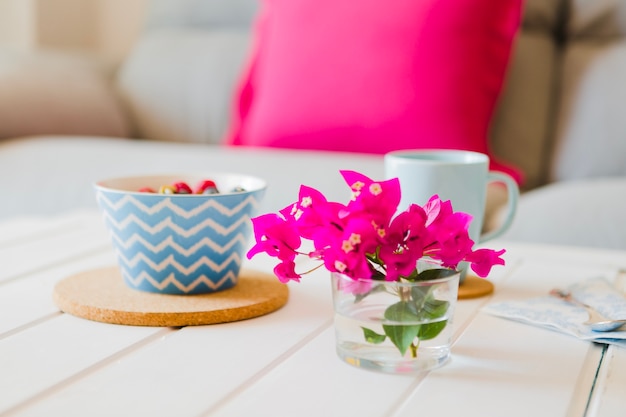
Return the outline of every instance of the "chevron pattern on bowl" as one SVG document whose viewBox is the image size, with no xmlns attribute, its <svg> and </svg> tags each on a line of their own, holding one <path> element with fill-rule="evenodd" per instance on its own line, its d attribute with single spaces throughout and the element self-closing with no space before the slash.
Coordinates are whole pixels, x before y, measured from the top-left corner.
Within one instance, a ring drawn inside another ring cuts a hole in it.
<svg viewBox="0 0 626 417">
<path fill-rule="evenodd" d="M 214 292 L 230 288 L 237 284 L 241 264 L 246 252 L 251 234 L 251 218 L 255 215 L 266 190 L 266 182 L 259 178 L 237 174 L 215 173 L 200 175 L 169 175 L 116 178 L 100 181 L 95 184 L 97 202 L 103 214 L 105 224 L 111 234 L 113 245 L 116 249 L 119 265 L 126 284 L 135 289 L 150 292 L 173 294 L 197 294 Z M 183 180 L 192 187 L 203 179 L 212 179 L 220 190 L 220 194 L 162 194 L 138 192 L 140 188 L 147 186 L 154 189 Z M 230 192 L 236 187 L 243 187 L 244 192 Z"/>
</svg>

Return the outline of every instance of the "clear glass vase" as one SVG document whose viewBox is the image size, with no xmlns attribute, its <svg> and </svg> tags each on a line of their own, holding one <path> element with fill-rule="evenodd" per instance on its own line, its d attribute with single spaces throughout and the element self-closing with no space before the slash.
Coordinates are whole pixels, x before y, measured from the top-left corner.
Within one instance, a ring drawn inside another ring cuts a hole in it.
<svg viewBox="0 0 626 417">
<path fill-rule="evenodd" d="M 342 360 L 354 366 L 390 373 L 415 373 L 429 370 L 442 366 L 449 360 L 452 331 L 451 325 L 457 300 L 460 272 L 448 269 L 433 269 L 427 280 L 412 282 L 405 281 L 391 282 L 366 279 L 354 279 L 339 273 L 332 273 L 332 289 L 335 315 L 334 317 L 337 353 Z"/>
</svg>

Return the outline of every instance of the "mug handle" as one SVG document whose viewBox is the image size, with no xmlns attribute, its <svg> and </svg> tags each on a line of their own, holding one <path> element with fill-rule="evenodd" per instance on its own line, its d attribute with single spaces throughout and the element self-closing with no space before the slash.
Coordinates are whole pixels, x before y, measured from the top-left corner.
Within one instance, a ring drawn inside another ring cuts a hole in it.
<svg viewBox="0 0 626 417">
<path fill-rule="evenodd" d="M 503 182 L 507 189 L 507 198 L 508 211 L 506 212 L 506 216 L 498 228 L 481 235 L 479 239 L 480 243 L 482 243 L 500 236 L 509 229 L 515 216 L 517 208 L 519 195 L 519 188 L 516 181 L 509 175 L 503 173 L 490 171 L 488 174 L 488 182 Z"/>
</svg>

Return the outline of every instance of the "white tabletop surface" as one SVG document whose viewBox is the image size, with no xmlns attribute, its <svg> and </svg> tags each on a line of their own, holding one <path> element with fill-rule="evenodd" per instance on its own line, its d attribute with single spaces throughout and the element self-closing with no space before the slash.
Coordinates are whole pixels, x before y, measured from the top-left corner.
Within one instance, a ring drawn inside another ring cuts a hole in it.
<svg viewBox="0 0 626 417">
<path fill-rule="evenodd" d="M 489 278 L 497 288 L 492 296 L 460 301 L 454 320 L 454 337 L 451 362 L 439 370 L 415 376 L 387 375 L 355 368 L 340 361 L 335 353 L 329 274 L 319 270 L 299 283 L 289 284 L 291 298 L 282 309 L 261 317 L 233 323 L 179 328 L 137 327 L 94 322 L 60 312 L 51 299 L 55 283 L 78 272 L 115 264 L 114 253 L 98 211 L 90 207 L 78 210 L 58 207 L 58 213 L 35 216 L 6 216 L 0 226 L 0 416 L 355 416 L 396 417 L 424 415 L 453 416 L 581 416 L 622 417 L 626 411 L 626 349 L 615 346 L 596 345 L 556 332 L 488 315 L 480 310 L 489 303 L 543 295 L 553 288 L 600 275 L 614 282 L 620 269 L 626 268 L 626 252 L 497 242 L 489 246 L 507 248 L 507 266 L 494 269 Z M 270 173 L 270 211 L 297 196 L 296 182 L 317 186 L 333 199 L 343 199 L 343 186 L 336 168 L 357 169 L 377 179 L 383 171 L 378 158 L 298 157 L 289 153 L 268 153 L 253 166 L 259 154 L 226 152 L 215 158 L 220 169 L 236 166 L 249 173 Z M 270 272 L 274 263 L 261 255 L 244 266 Z M 115 171 L 99 161 L 85 178 Z M 113 158 L 117 153 L 96 144 L 90 146 L 104 158 Z M 137 157 L 136 146 L 121 146 Z M 176 169 L 184 167 L 172 151 Z M 29 172 L 14 164 L 18 172 Z"/>
<path fill-rule="evenodd" d="M 94 181 L 114 176 L 182 173 L 233 172 L 260 176 L 267 179 L 269 186 L 263 209 L 269 211 L 278 210 L 297 199 L 298 186 L 304 184 L 318 188 L 326 194 L 329 199 L 343 201 L 347 194 L 338 170 L 355 170 L 374 178 L 383 178 L 382 155 L 319 152 L 277 149 L 225 147 L 186 143 L 177 143 L 93 137 L 65 137 L 43 136 L 9 141 L 0 141 L 0 219 L 28 214 L 59 214 L 75 208 L 96 208 L 93 186 Z"/>
</svg>

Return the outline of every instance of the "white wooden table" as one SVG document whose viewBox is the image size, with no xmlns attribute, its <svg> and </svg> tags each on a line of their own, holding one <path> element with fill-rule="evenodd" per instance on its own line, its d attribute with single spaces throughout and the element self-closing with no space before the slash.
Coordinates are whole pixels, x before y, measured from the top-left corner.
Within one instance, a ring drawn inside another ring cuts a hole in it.
<svg viewBox="0 0 626 417">
<path fill-rule="evenodd" d="M 270 185 L 264 210 L 275 211 L 297 198 L 297 186 L 302 183 L 321 189 L 330 199 L 342 199 L 346 194 L 337 169 L 355 169 L 374 178 L 382 178 L 382 157 L 264 150 L 226 149 L 93 138 L 41 138 L 0 143 L 0 416 L 168 416 L 216 416 L 321 417 L 345 416 L 404 417 L 425 415 L 479 417 L 539 417 L 580 416 L 623 417 L 626 413 L 626 349 L 589 344 L 565 335 L 487 315 L 480 308 L 492 302 L 543 295 L 553 287 L 600 275 L 614 281 L 619 269 L 626 268 L 626 253 L 618 252 L 495 242 L 489 246 L 507 248 L 507 267 L 494 269 L 490 278 L 497 288 L 491 297 L 460 301 L 456 314 L 452 362 L 437 371 L 415 377 L 380 374 L 351 367 L 339 360 L 335 353 L 329 276 L 321 269 L 298 284 L 290 284 L 290 300 L 281 310 L 255 319 L 219 325 L 178 328 L 135 327 L 98 323 L 61 313 L 51 300 L 54 284 L 72 274 L 115 263 L 113 250 L 96 207 L 91 182 L 104 176 L 160 172 L 233 170 L 265 177 Z M 260 255 L 244 266 L 270 272 L 274 264 L 271 260 Z"/>
<path fill-rule="evenodd" d="M 508 248 L 507 267 L 495 269 L 490 277 L 497 289 L 491 297 L 460 301 L 454 323 L 455 329 L 452 361 L 441 369 L 417 377 L 388 375 L 354 368 L 340 361 L 335 353 L 329 276 L 321 271 L 296 284 L 290 284 L 290 300 L 284 308 L 260 318 L 226 324 L 179 328 L 136 327 L 99 323 L 61 313 L 51 301 L 53 285 L 69 275 L 92 268 L 115 264 L 114 254 L 98 212 L 87 209 L 53 217 L 13 219 L 0 223 L 0 416 L 411 416 L 419 415 L 510 416 L 623 416 L 626 411 L 626 349 L 589 344 L 565 335 L 487 315 L 479 310 L 488 303 L 544 294 L 552 287 L 602 274 L 611 280 L 626 263 L 626 253 L 531 245 L 495 243 Z M 246 266 L 269 271 L 273 262 L 258 256 Z"/>
</svg>

